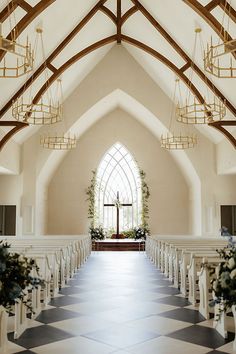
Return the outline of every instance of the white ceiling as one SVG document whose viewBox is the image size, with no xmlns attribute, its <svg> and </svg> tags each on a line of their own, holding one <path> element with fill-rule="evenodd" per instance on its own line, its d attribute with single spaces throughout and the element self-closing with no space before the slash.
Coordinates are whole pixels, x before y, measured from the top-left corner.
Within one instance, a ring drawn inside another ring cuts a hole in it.
<svg viewBox="0 0 236 354">
<path fill-rule="evenodd" d="M 203 19 L 181 0 L 139 0 L 142 4 L 184 50 L 192 58 L 194 38 L 194 31 L 195 27 L 201 27 L 202 31 L 195 59 L 198 66 L 204 71 L 200 42 L 205 46 L 207 41 L 212 37 L 217 44 L 218 38 L 212 29 Z M 95 0 L 68 0 L 57 0 L 35 19 L 20 36 L 21 43 L 28 37 L 33 44 L 35 40 L 35 29 L 40 25 L 43 29 L 45 53 L 46 58 L 84 17 L 98 1 Z M 82 49 L 103 38 L 116 34 L 116 28 L 112 21 L 102 12 L 98 12 L 52 63 L 57 68 Z M 122 33 L 134 38 L 152 47 L 172 61 L 176 66 L 181 67 L 185 62 L 161 36 L 140 12 L 136 12 L 123 26 Z M 130 53 L 169 97 L 173 97 L 174 82 L 175 76 L 167 67 L 139 49 L 135 48 L 128 44 L 123 44 Z M 63 74 L 63 90 L 64 98 L 68 97 L 87 75 L 108 52 L 113 44 L 99 49 L 85 57 L 74 65 Z M 22 85 L 27 78 L 23 77 L 19 79 L 0 79 L 0 108 L 4 105 Z M 235 80 L 214 79 L 209 77 L 231 103 L 236 105 L 235 88 L 236 90 Z M 216 144 L 224 137 L 214 129 L 207 126 L 201 126 L 198 130 Z M 29 127 L 16 134 L 13 139 L 19 143 L 23 142 L 39 128 Z M 198 89 L 203 93 L 207 93 L 205 85 L 195 74 L 193 80 Z M 23 17 L 25 12 L 18 7 L 11 17 L 12 23 Z M 42 75 L 33 85 L 32 95 L 38 91 L 46 78 Z M 131 0 L 122 0 L 122 14 L 132 6 Z M 106 6 L 116 13 L 116 0 L 108 0 Z M 235 23 L 230 22 L 229 32 L 235 39 L 236 33 L 236 27 Z M 219 8 L 212 12 L 221 23 L 223 12 Z M 43 63 L 43 57 L 39 52 L 36 61 L 36 67 Z M 4 34 L 9 32 L 9 19 L 3 25 Z M 12 120 L 10 109 L 2 119 L 7 120 Z M 0 0 L 0 9 L 4 8 L 8 1 Z M 38 3 L 38 0 L 28 0 L 29 4 L 33 6 Z M 227 111 L 227 119 L 233 119 L 232 114 Z M 232 0 L 231 4 L 236 10 L 236 0 Z M 201 0 L 201 4 L 205 5 L 209 1 Z M 183 96 L 187 92 L 182 84 Z"/>
</svg>

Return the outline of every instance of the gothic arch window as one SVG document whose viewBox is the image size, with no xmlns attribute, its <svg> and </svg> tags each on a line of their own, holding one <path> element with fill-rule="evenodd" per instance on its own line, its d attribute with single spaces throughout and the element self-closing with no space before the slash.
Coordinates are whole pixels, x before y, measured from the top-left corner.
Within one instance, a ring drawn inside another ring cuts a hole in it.
<svg viewBox="0 0 236 354">
<path fill-rule="evenodd" d="M 139 170 L 136 162 L 125 146 L 117 142 L 117 143 L 113 145 L 103 157 L 99 165 L 96 176 L 97 187 L 96 200 L 96 206 L 98 221 L 98 225 L 102 225 L 107 230 L 116 230 L 116 206 L 110 207 L 103 205 L 105 204 L 114 204 L 117 198 L 117 192 L 119 192 L 119 199 L 121 204 L 132 204 L 132 206 L 124 206 L 119 209 L 120 219 L 120 232 L 129 230 L 141 224 L 142 204 L 141 182 Z"/>
</svg>

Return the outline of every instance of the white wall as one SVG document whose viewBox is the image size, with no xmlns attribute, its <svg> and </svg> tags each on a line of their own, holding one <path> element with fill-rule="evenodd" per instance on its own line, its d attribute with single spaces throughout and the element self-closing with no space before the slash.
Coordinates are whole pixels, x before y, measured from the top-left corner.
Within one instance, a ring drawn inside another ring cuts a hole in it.
<svg viewBox="0 0 236 354">
<path fill-rule="evenodd" d="M 189 207 L 188 186 L 179 169 L 167 151 L 161 148 L 158 140 L 142 125 L 134 118 L 121 109 L 116 110 L 107 115 L 89 129 L 79 141 L 77 149 L 70 152 L 63 161 L 53 177 L 49 186 L 48 201 L 48 234 L 79 234 L 86 233 L 88 229 L 87 210 L 86 196 L 85 191 L 88 186 L 92 175 L 91 171 L 97 168 L 103 156 L 110 147 L 118 141 L 126 146 L 128 150 L 132 153 L 138 164 L 147 174 L 146 178 L 150 189 L 151 195 L 149 204 L 150 212 L 150 227 L 152 233 L 171 234 L 189 234 Z"/>
</svg>

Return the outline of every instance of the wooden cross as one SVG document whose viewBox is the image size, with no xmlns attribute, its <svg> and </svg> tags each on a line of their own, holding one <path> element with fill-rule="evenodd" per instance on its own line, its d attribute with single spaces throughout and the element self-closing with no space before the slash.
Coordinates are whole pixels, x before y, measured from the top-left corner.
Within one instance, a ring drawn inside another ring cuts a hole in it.
<svg viewBox="0 0 236 354">
<path fill-rule="evenodd" d="M 132 206 L 132 204 L 124 204 L 120 203 L 119 196 L 119 192 L 117 192 L 117 199 L 115 203 L 111 204 L 104 204 L 105 207 L 113 207 L 115 206 L 117 210 L 117 223 L 116 238 L 119 238 L 119 225 L 120 227 L 119 222 L 120 222 L 119 217 L 119 210 L 120 206 Z"/>
</svg>

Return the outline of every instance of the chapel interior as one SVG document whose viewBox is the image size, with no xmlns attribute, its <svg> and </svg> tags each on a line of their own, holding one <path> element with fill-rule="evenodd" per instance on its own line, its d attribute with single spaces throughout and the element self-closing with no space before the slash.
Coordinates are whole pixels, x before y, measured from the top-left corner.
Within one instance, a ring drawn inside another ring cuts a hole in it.
<svg viewBox="0 0 236 354">
<path fill-rule="evenodd" d="M 174 350 L 176 354 L 217 354 L 236 353 L 235 325 L 236 319 L 236 175 L 236 0 L 0 0 L 0 353 L 56 354 L 169 354 Z M 7 312 L 4 307 L 3 295 L 10 281 L 4 283 L 4 242 L 9 244 L 8 252 L 34 259 L 40 270 L 35 276 L 43 280 L 42 285 L 26 287 Z M 217 304 L 216 277 L 223 272 L 227 266 L 228 278 L 222 291 L 233 284 L 229 301 L 221 295 Z M 217 250 L 224 248 L 226 252 L 220 255 Z M 24 304 L 30 300 L 31 310 Z"/>
</svg>

